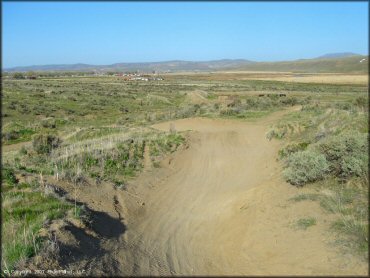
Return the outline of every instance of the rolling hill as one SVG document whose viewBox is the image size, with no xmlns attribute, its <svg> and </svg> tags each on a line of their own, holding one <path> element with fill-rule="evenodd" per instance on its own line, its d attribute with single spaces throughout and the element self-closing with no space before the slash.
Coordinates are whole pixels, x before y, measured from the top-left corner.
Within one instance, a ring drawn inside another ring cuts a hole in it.
<svg viewBox="0 0 370 278">
<path fill-rule="evenodd" d="M 346 57 L 340 58 L 322 58 L 298 60 L 294 61 L 276 62 L 263 62 L 251 64 L 246 66 L 242 66 L 237 69 L 241 70 L 262 71 L 288 71 L 292 72 L 313 73 L 325 73 L 323 72 L 332 73 L 368 73 L 368 56 L 358 55 Z"/>
<path fill-rule="evenodd" d="M 258 62 L 242 59 L 228 59 L 208 61 L 183 61 L 179 60 L 159 62 L 127 63 L 119 63 L 108 65 L 71 64 L 49 65 L 40 65 L 20 67 L 15 67 L 2 70 L 8 72 L 45 71 L 101 71 L 105 72 L 112 71 L 120 71 L 118 72 L 133 71 L 150 72 L 154 71 L 165 72 L 192 71 L 213 71 L 232 70 L 255 71 L 279 71 L 302 72 L 322 72 L 345 73 L 367 73 L 368 69 L 368 56 L 359 55 L 351 53 L 341 53 L 337 54 L 329 54 L 313 59 L 304 59 L 292 61 L 272 62 Z"/>
</svg>

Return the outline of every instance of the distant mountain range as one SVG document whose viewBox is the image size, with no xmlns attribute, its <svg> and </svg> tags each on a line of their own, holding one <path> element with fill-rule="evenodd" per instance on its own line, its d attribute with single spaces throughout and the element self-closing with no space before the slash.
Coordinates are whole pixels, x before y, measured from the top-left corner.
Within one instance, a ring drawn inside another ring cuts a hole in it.
<svg viewBox="0 0 370 278">
<path fill-rule="evenodd" d="M 331 53 L 312 59 L 304 59 L 292 61 L 274 62 L 258 62 L 242 59 L 228 59 L 208 61 L 183 61 L 179 60 L 159 62 L 127 63 L 119 63 L 107 65 L 71 64 L 47 65 L 40 65 L 20 67 L 16 67 L 5 69 L 2 71 L 11 72 L 42 71 L 98 71 L 107 72 L 112 71 L 125 72 L 129 71 L 152 72 L 152 71 L 163 72 L 196 71 L 220 71 L 224 70 L 277 71 L 306 72 L 354 72 L 362 73 L 367 72 L 368 66 L 368 56 L 365 56 L 353 53 Z"/>
<path fill-rule="evenodd" d="M 345 52 L 341 53 L 331 53 L 327 54 L 317 57 L 317 59 L 324 59 L 339 58 L 355 56 L 356 56 L 360 55 L 355 53 L 349 52 Z"/>
</svg>

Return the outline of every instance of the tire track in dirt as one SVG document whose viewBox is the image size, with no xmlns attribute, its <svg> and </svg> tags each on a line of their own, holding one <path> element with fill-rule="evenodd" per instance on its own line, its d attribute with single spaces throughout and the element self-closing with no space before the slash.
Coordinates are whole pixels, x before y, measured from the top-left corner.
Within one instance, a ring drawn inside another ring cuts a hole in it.
<svg viewBox="0 0 370 278">
<path fill-rule="evenodd" d="M 232 120 L 194 118 L 172 121 L 177 131 L 189 130 L 189 145 L 174 153 L 164 160 L 161 168 L 150 167 L 148 160 L 144 171 L 122 191 L 107 183 L 96 185 L 91 184 L 78 187 L 78 201 L 88 206 L 93 213 L 93 233 L 71 226 L 55 231 L 62 242 L 67 243 L 63 248 L 65 254 L 59 264 L 62 268 L 86 269 L 89 274 L 98 276 L 215 275 L 367 275 L 367 263 L 349 254 L 342 254 L 330 244 L 334 239 L 328 232 L 330 224 L 327 216 L 316 202 L 290 203 L 286 201 L 303 190 L 285 183 L 281 178 L 281 166 L 276 159 L 281 142 L 274 140 L 268 141 L 265 136 L 269 126 L 286 113 L 300 108 L 295 106 L 291 110 L 276 112 L 267 117 L 251 122 Z M 315 217 L 318 224 L 304 231 L 292 229 L 291 224 L 303 217 Z M 71 195 L 76 189 L 70 184 L 59 181 L 58 185 Z M 156 124 L 154 128 L 168 131 L 171 126 L 171 122 Z M 149 149 L 146 149 L 146 159 L 150 160 Z M 74 258 L 69 255 L 73 250 Z"/>
<path fill-rule="evenodd" d="M 280 142 L 273 141 L 269 142 L 265 137 L 268 125 L 288 111 L 280 111 L 262 120 L 251 122 L 198 118 L 178 120 L 173 122 L 177 131 L 190 130 L 190 147 L 176 154 L 170 164 L 157 171 L 160 180 L 154 183 L 150 172 L 141 176 L 133 186 L 136 193 L 145 200 L 145 209 L 138 213 L 128 213 L 126 218 L 128 225 L 126 250 L 122 251 L 121 270 L 126 275 L 225 275 L 350 274 L 362 274 L 366 272 L 366 265 L 352 258 L 338 255 L 335 249 L 328 246 L 325 231 L 327 225 L 319 225 L 308 234 L 293 230 L 289 225 L 289 221 L 309 211 L 322 215 L 319 207 L 298 206 L 286 209 L 282 205 L 287 199 L 297 193 L 298 189 L 283 182 L 280 177 L 281 167 L 275 159 Z M 153 127 L 168 131 L 171 123 L 161 123 Z M 152 183 L 156 185 L 151 188 L 147 185 Z"/>
</svg>

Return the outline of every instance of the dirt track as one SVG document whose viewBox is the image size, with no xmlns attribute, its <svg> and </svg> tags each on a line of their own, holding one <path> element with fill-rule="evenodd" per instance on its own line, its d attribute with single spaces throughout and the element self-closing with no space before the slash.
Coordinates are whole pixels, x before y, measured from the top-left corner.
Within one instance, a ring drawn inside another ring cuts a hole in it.
<svg viewBox="0 0 370 278">
<path fill-rule="evenodd" d="M 110 276 L 115 275 L 313 275 L 366 275 L 367 263 L 349 254 L 341 254 L 337 246 L 333 245 L 335 238 L 329 232 L 331 216 L 324 213 L 317 202 L 308 201 L 295 203 L 287 200 L 303 191 L 286 183 L 281 179 L 281 164 L 276 160 L 279 141 L 268 141 L 265 137 L 269 124 L 288 111 L 280 111 L 266 118 L 252 122 L 201 118 L 185 119 L 173 122 L 177 131 L 190 130 L 188 147 L 174 153 L 162 162 L 162 168 L 153 168 L 148 157 L 145 163 L 145 171 L 123 191 L 115 189 L 108 183 L 78 187 L 78 200 L 94 211 L 94 232 L 71 226 L 65 228 L 55 225 L 54 234 L 62 243 L 60 249 L 62 255 L 59 264 L 62 268 L 86 270 L 89 274 Z M 305 230 L 296 230 L 293 225 L 299 218 L 315 217 L 317 224 Z M 74 190 L 69 184 L 62 183 L 57 184 L 72 195 Z M 154 125 L 156 129 L 169 130 L 170 122 Z M 41 263 L 44 268 L 55 267 L 52 263 Z"/>
<path fill-rule="evenodd" d="M 327 235 L 328 224 L 319 206 L 314 203 L 306 203 L 288 204 L 287 199 L 298 193 L 297 189 L 281 181 L 281 169 L 276 159 L 278 143 L 266 140 L 265 135 L 268 124 L 283 113 L 281 112 L 254 123 L 235 121 L 204 119 L 187 119 L 175 121 L 176 130 L 192 130 L 189 148 L 180 152 L 163 165 L 164 169 L 148 171 L 137 180 L 134 190 L 142 203 L 137 209 L 130 208 L 129 200 L 125 201 L 128 210 L 126 221 L 128 229 L 125 235 L 126 250 L 119 259 L 122 273 L 132 275 L 232 275 L 345 274 L 366 274 L 366 263 L 358 261 L 351 256 L 339 255 L 338 250 L 329 246 L 331 239 Z M 291 223 L 302 217 L 313 216 L 318 220 L 318 224 L 306 231 L 292 229 Z M 153 126 L 158 129 L 169 130 L 169 122 Z"/>
</svg>

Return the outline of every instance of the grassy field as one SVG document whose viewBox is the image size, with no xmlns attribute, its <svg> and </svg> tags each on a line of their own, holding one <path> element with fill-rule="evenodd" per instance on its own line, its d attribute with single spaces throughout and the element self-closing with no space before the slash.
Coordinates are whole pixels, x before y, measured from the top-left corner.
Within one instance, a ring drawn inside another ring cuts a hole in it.
<svg viewBox="0 0 370 278">
<path fill-rule="evenodd" d="M 157 166 L 164 155 L 174 151 L 186 142 L 186 135 L 173 129 L 166 132 L 155 131 L 150 126 L 161 121 L 198 116 L 209 117 L 233 118 L 248 121 L 265 116 L 275 111 L 298 105 L 302 105 L 302 110 L 288 114 L 282 121 L 272 127 L 266 136 L 272 140 L 283 140 L 285 147 L 278 153 L 285 166 L 284 177 L 295 186 L 305 186 L 312 189 L 312 193 L 298 196 L 293 201 L 318 201 L 326 211 L 339 215 L 337 221 L 333 223 L 333 231 L 339 233 L 342 244 L 366 257 L 368 239 L 367 158 L 368 111 L 367 82 L 355 82 L 351 85 L 348 78 L 343 82 L 338 75 L 321 83 L 311 76 L 309 82 L 302 83 L 274 75 L 273 80 L 259 80 L 268 76 L 259 77 L 235 75 L 230 74 L 219 74 L 165 75 L 163 81 L 150 81 L 146 82 L 126 81 L 119 77 L 46 77 L 33 80 L 17 80 L 10 78 L 3 80 L 2 118 L 3 122 L 2 137 L 3 158 L 2 177 L 3 225 L 2 268 L 14 269 L 20 262 L 36 254 L 45 242 L 39 234 L 40 230 L 52 220 L 68 217 L 79 217 L 73 203 L 46 189 L 42 176 L 52 177 L 76 184 L 87 181 L 110 183 L 118 188 L 123 188 L 126 182 L 136 176 L 145 166 L 145 157 L 149 155 L 152 165 Z M 296 225 L 303 230 L 315 224 L 314 219 L 303 219 Z"/>
</svg>

